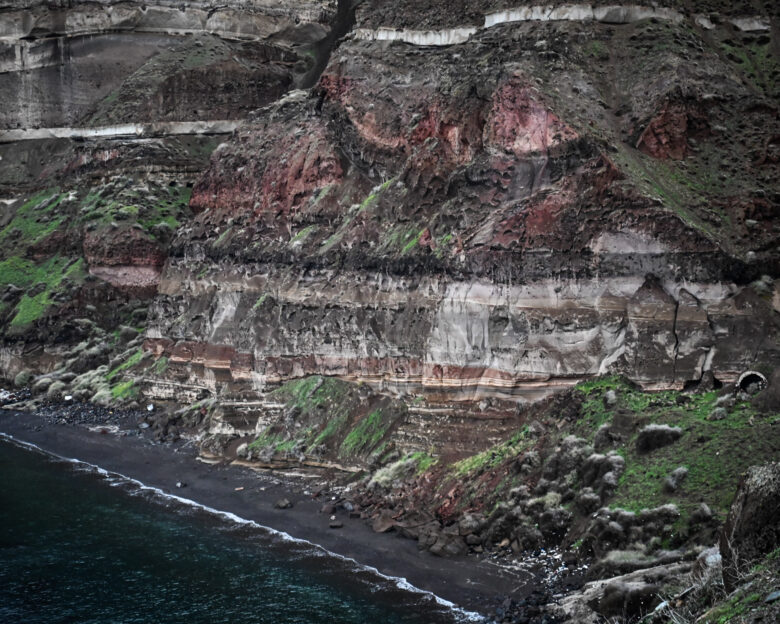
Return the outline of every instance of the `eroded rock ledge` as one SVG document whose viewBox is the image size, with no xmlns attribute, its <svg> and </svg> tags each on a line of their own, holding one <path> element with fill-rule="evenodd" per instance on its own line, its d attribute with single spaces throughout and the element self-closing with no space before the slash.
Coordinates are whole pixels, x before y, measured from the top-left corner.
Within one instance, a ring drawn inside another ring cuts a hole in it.
<svg viewBox="0 0 780 624">
<path fill-rule="evenodd" d="M 375 41 L 397 41 L 420 46 L 446 46 L 464 43 L 480 30 L 494 27 L 503 24 L 522 22 L 551 22 L 560 21 L 587 22 L 591 21 L 609 24 L 628 24 L 646 19 L 654 19 L 675 23 L 679 23 L 686 19 L 686 15 L 675 9 L 652 6 L 630 5 L 595 6 L 588 4 L 567 4 L 561 5 L 542 5 L 501 10 L 485 14 L 483 26 L 464 25 L 459 27 L 436 30 L 419 30 L 404 28 L 382 27 L 374 29 L 360 28 L 353 30 L 353 36 L 357 39 Z M 732 18 L 728 21 L 740 31 L 751 32 L 761 32 L 770 30 L 770 24 L 765 18 L 758 16 Z M 711 29 L 716 26 L 707 15 L 694 15 L 693 20 L 696 25 L 706 29 Z"/>
<path fill-rule="evenodd" d="M 758 312 L 765 304 L 748 290 L 725 284 L 662 282 L 654 278 L 619 278 L 573 281 L 553 279 L 520 286 L 503 286 L 481 281 L 461 282 L 433 279 L 390 279 L 379 275 L 311 273 L 304 278 L 288 272 L 259 274 L 219 273 L 212 279 L 196 279 L 182 266 L 168 266 L 152 316 L 147 347 L 182 363 L 227 372 L 234 383 L 243 380 L 258 389 L 306 374 L 322 374 L 368 383 L 381 390 L 406 394 L 421 393 L 474 401 L 489 396 L 527 400 L 539 398 L 591 376 L 619 370 L 651 389 L 679 389 L 708 372 L 729 383 L 745 369 L 745 351 L 760 357 L 771 357 L 772 347 L 755 323 L 770 323 L 772 311 Z M 191 335 L 209 337 L 194 352 Z M 276 318 L 287 320 L 272 332 L 268 325 Z"/>
</svg>

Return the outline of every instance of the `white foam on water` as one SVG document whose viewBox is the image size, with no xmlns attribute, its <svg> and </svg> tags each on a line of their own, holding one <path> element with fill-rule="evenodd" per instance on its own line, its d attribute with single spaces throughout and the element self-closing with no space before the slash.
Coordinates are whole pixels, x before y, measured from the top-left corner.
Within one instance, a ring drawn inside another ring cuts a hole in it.
<svg viewBox="0 0 780 624">
<path fill-rule="evenodd" d="M 311 554 L 333 557 L 354 566 L 355 571 L 369 572 L 391 583 L 401 590 L 430 597 L 440 606 L 451 610 L 464 622 L 485 622 L 486 618 L 475 612 L 466 610 L 445 599 L 429 591 L 418 588 L 402 577 L 392 576 L 384 574 L 374 567 L 359 562 L 353 558 L 344 556 L 328 550 L 320 545 L 305 539 L 294 537 L 283 531 L 266 526 L 227 511 L 216 509 L 193 500 L 165 492 L 158 488 L 147 485 L 138 480 L 119 473 L 108 471 L 101 467 L 75 458 L 64 457 L 46 450 L 32 443 L 21 440 L 0 431 L 0 440 L 4 440 L 16 445 L 71 464 L 79 471 L 98 474 L 112 487 L 124 486 L 129 484 L 136 487 L 137 491 L 128 491 L 132 496 L 141 493 L 150 493 L 163 499 L 175 501 L 186 506 L 201 510 L 236 524 L 263 530 L 284 541 L 306 546 L 312 549 Z"/>
</svg>

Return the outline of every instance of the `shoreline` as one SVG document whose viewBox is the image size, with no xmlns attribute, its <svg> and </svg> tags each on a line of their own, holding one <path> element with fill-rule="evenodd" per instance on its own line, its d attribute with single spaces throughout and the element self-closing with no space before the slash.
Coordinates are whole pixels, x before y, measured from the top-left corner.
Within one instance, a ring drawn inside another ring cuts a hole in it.
<svg viewBox="0 0 780 624">
<path fill-rule="evenodd" d="M 490 618 L 505 596 L 527 595 L 539 586 L 539 580 L 530 572 L 507 569 L 473 557 L 441 558 L 417 549 L 417 543 L 396 533 L 375 533 L 364 519 L 350 517 L 345 511 L 334 512 L 342 528 L 329 528 L 330 515 L 319 512 L 327 497 L 316 497 L 307 491 L 305 479 L 223 463 L 211 464 L 196 460 L 196 450 L 185 445 L 156 444 L 142 435 L 119 435 L 91 430 L 84 426 L 51 424 L 38 414 L 0 410 L 0 431 L 17 442 L 31 444 L 44 452 L 67 459 L 74 459 L 139 482 L 144 486 L 224 515 L 231 515 L 320 548 L 338 557 L 352 560 L 361 566 L 393 580 L 401 587 L 404 583 L 464 610 Z M 282 498 L 288 498 L 294 505 L 288 509 L 277 509 L 273 503 Z M 177 482 L 186 486 L 178 489 Z"/>
</svg>

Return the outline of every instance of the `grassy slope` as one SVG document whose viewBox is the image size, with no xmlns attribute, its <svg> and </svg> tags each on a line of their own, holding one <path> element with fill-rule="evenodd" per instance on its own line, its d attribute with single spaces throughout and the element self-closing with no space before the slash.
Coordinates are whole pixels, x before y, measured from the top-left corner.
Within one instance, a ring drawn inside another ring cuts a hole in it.
<svg viewBox="0 0 780 624">
<path fill-rule="evenodd" d="M 250 448 L 259 450 L 271 446 L 275 452 L 284 454 L 294 450 L 317 455 L 325 454 L 341 460 L 364 462 L 371 455 L 380 455 L 389 450 L 389 440 L 394 426 L 404 415 L 405 409 L 402 404 L 374 395 L 366 399 L 362 398 L 359 387 L 333 378 L 314 376 L 292 381 L 285 384 L 271 394 L 272 398 L 285 404 L 285 413 L 292 416 L 268 427 L 250 444 Z"/>
</svg>

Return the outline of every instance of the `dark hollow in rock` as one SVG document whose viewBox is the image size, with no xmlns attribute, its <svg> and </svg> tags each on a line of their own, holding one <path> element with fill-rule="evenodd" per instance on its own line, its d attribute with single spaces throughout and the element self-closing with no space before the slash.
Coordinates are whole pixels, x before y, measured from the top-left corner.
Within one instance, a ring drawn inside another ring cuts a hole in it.
<svg viewBox="0 0 780 624">
<path fill-rule="evenodd" d="M 756 394 L 766 388 L 768 384 L 767 378 L 761 373 L 757 371 L 745 371 L 740 376 L 737 383 L 737 388 L 749 394 Z"/>
</svg>

